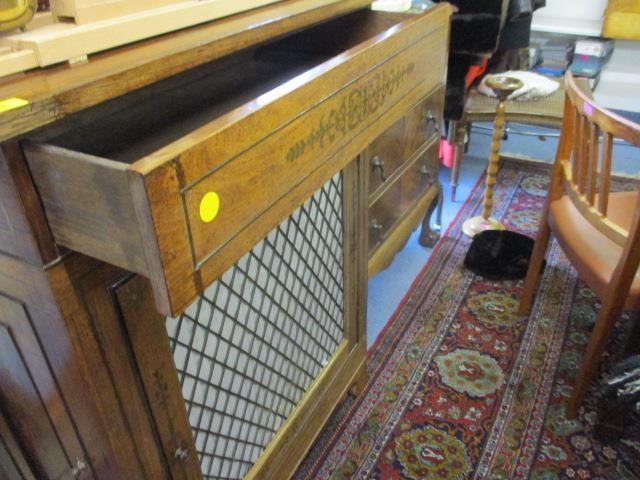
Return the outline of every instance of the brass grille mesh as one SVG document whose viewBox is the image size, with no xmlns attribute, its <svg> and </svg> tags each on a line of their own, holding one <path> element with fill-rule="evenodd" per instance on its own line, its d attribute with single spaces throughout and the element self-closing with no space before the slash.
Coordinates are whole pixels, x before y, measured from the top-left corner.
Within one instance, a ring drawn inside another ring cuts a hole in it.
<svg viewBox="0 0 640 480">
<path fill-rule="evenodd" d="M 207 289 L 180 317 L 167 319 L 166 326 L 204 479 L 239 479 L 244 477 L 332 356 L 343 338 L 343 270 L 342 177 L 338 174 Z"/>
</svg>

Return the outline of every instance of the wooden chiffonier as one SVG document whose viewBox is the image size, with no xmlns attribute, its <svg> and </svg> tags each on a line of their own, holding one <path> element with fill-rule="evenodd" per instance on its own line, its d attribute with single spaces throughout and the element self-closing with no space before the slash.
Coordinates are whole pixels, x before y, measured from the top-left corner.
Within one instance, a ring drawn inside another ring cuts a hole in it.
<svg viewBox="0 0 640 480">
<path fill-rule="evenodd" d="M 91 57 L 87 65 L 54 67 L 0 82 L 0 99 L 18 97 L 29 103 L 0 115 L 0 479 L 284 479 L 291 476 L 341 397 L 365 385 L 367 270 L 389 244 L 395 250 L 437 199 L 436 131 L 442 109 L 442 86 L 446 69 L 450 7 L 444 4 L 419 14 L 374 13 L 363 0 L 290 0 Z"/>
</svg>

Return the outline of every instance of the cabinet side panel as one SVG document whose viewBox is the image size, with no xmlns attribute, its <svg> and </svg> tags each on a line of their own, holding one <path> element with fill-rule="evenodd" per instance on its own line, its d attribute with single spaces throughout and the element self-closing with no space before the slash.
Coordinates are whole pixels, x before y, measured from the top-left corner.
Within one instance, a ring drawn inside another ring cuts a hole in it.
<svg viewBox="0 0 640 480">
<path fill-rule="evenodd" d="M 112 412 L 101 410 L 100 393 L 97 389 L 96 379 L 100 372 L 100 363 L 92 360 L 97 358 L 95 340 L 87 328 L 87 313 L 70 278 L 68 261 L 61 262 L 46 270 L 0 255 L 0 298 L 8 299 L 2 304 L 2 319 L 19 349 L 23 363 L 27 366 L 33 384 L 42 399 L 42 403 L 54 427 L 61 445 L 72 468 L 81 467 L 84 477 L 105 480 L 119 480 L 124 478 L 106 431 L 112 428 Z M 11 408 L 2 408 L 7 416 L 21 415 L 20 404 L 14 403 Z M 3 365 L 12 365 L 15 361 L 8 358 L 1 361 Z M 27 426 L 31 421 L 28 416 L 24 420 Z M 14 375 L 8 370 L 8 379 Z"/>
<path fill-rule="evenodd" d="M 16 479 L 23 480 L 36 480 L 35 476 L 29 462 L 25 456 L 25 453 L 19 444 L 11 428 L 5 419 L 3 414 L 0 410 L 0 478 Z"/>
<path fill-rule="evenodd" d="M 126 172 L 126 165 L 47 145 L 25 143 L 24 151 L 47 216 L 51 230 L 57 243 L 70 249 L 138 273 L 146 274 L 147 268 Z"/>
<path fill-rule="evenodd" d="M 11 175 L 7 157 L 0 149 L 0 252 L 19 258 L 33 264 L 41 264 L 42 260 L 33 234 L 28 221 L 18 193 L 17 187 Z"/>
</svg>

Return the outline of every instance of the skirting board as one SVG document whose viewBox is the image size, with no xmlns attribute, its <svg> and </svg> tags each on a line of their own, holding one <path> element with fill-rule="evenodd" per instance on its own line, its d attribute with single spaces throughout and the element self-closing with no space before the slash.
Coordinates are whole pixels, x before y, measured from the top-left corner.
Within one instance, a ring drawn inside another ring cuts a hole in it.
<svg viewBox="0 0 640 480">
<path fill-rule="evenodd" d="M 2 76 L 37 67 L 42 67 L 83 57 L 91 54 L 228 16 L 282 1 L 278 0 L 190 0 L 111 19 L 80 25 L 73 23 L 56 23 L 22 33 L 12 34 L 0 37 L 0 45 L 11 49 L 12 53 L 0 55 L 0 76 Z"/>
</svg>

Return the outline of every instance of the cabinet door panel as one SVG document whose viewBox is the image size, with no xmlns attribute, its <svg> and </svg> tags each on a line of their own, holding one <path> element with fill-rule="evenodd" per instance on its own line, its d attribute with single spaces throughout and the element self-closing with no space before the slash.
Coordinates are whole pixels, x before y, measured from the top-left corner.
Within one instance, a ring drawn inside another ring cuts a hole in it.
<svg viewBox="0 0 640 480">
<path fill-rule="evenodd" d="M 33 264 L 42 263 L 35 240 L 19 200 L 18 193 L 9 172 L 4 153 L 0 149 L 0 251 L 5 252 L 13 256 L 21 258 Z"/>
<path fill-rule="evenodd" d="M 34 468 L 37 478 L 48 479 L 73 478 L 70 454 L 65 451 L 60 439 L 60 434 L 72 439 L 74 434 L 58 391 L 43 354 L 37 337 L 33 329 L 27 312 L 22 304 L 10 298 L 0 295 L 0 406 L 4 412 L 11 412 L 11 420 L 13 428 Z"/>
<path fill-rule="evenodd" d="M 36 478 L 13 433 L 4 418 L 2 412 L 0 412 L 0 480 L 12 480 L 16 479 L 21 480 L 36 480 Z"/>
</svg>

